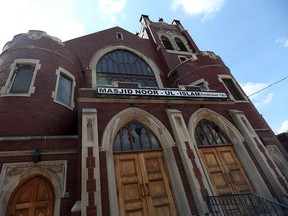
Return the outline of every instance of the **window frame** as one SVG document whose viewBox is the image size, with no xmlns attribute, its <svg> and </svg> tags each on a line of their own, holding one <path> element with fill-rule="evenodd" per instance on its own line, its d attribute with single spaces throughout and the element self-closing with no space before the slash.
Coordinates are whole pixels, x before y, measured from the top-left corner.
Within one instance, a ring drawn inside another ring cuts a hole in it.
<svg viewBox="0 0 288 216">
<path fill-rule="evenodd" d="M 36 77 L 38 70 L 40 70 L 41 67 L 40 60 L 36 59 L 15 59 L 13 63 L 10 66 L 10 72 L 6 81 L 5 85 L 1 88 L 0 93 L 0 97 L 11 96 L 20 96 L 29 97 L 32 95 L 31 94 L 35 93 L 35 87 L 34 85 Z M 17 65 L 33 65 L 34 67 L 33 73 L 28 90 L 27 92 L 20 93 L 16 93 L 10 92 L 12 86 L 14 82 L 13 79 L 15 80 L 14 78 L 15 70 Z"/>
<path fill-rule="evenodd" d="M 115 83 L 119 83 L 123 82 L 128 83 L 138 83 L 141 87 L 148 88 L 159 88 L 158 81 L 153 70 L 150 65 L 146 62 L 144 58 L 126 49 L 116 49 L 106 53 L 100 58 L 96 64 L 97 77 L 96 80 L 97 86 L 110 85 L 115 85 Z M 102 83 L 98 81 L 101 79 L 106 80 L 107 83 Z M 149 85 L 149 83 L 154 83 L 154 85 Z"/>
<path fill-rule="evenodd" d="M 75 77 L 69 72 L 63 68 L 61 67 L 59 67 L 56 71 L 57 80 L 56 81 L 55 89 L 52 93 L 52 97 L 54 102 L 62 105 L 72 110 L 74 109 L 75 105 L 74 99 L 74 95 L 76 84 Z M 57 99 L 58 89 L 60 81 L 60 78 L 61 76 L 66 77 L 64 78 L 70 79 L 72 83 L 71 90 L 70 101 L 70 105 L 64 103 L 58 100 Z"/>
<path fill-rule="evenodd" d="M 235 101 L 236 102 L 244 102 L 248 101 L 247 97 L 245 93 L 243 93 L 243 91 L 239 86 L 235 80 L 230 76 L 224 75 L 218 75 L 218 80 L 222 83 L 229 94 L 230 99 Z M 224 80 L 230 80 L 232 82 L 234 90 L 236 90 L 238 95 L 242 98 L 240 99 L 236 99 L 232 93 L 227 85 L 226 85 Z"/>
<path fill-rule="evenodd" d="M 202 78 L 203 79 L 200 79 L 188 85 L 191 86 L 199 87 L 200 91 L 212 91 L 214 90 L 210 90 L 208 81 L 206 81 L 206 80 Z"/>
<path fill-rule="evenodd" d="M 177 44 L 177 49 L 181 52 L 188 52 L 187 46 L 186 45 L 183 41 L 179 36 L 175 36 L 174 39 L 176 46 Z"/>
</svg>

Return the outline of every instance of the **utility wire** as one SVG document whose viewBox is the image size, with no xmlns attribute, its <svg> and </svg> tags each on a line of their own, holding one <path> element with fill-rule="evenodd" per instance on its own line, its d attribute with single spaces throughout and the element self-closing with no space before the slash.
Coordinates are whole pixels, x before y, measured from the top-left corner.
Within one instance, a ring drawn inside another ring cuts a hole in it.
<svg viewBox="0 0 288 216">
<path fill-rule="evenodd" d="M 249 95 L 248 97 L 252 96 L 268 88 L 269 88 L 274 85 L 286 79 L 287 77 L 288 79 L 288 76 L 287 76 L 283 78 L 282 79 L 275 82 L 257 91 Z"/>
</svg>

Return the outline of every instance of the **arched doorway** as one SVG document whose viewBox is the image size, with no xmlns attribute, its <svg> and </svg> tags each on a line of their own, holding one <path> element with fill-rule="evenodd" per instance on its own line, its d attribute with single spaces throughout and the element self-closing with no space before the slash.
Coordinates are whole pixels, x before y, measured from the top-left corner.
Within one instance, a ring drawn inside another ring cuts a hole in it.
<svg viewBox="0 0 288 216">
<path fill-rule="evenodd" d="M 162 148 L 157 138 L 149 128 L 133 119 L 120 128 L 115 138 L 113 147 L 115 168 L 115 175 L 117 188 L 119 211 L 120 215 L 148 215 L 176 215 L 176 209 L 169 181 L 168 173 L 163 158 Z"/>
<path fill-rule="evenodd" d="M 55 197 L 53 188 L 48 180 L 41 176 L 37 175 L 25 180 L 16 188 L 11 197 L 9 203 L 7 210 L 7 216 L 52 216 L 54 212 L 54 201 Z"/>
<path fill-rule="evenodd" d="M 249 193 L 254 192 L 254 190 L 242 166 L 242 165 L 235 152 L 232 144 L 228 137 L 222 132 L 218 125 L 211 121 L 203 119 L 199 121 L 195 129 L 195 140 L 206 170 L 214 189 L 216 195 L 223 195 L 245 193 Z"/>
</svg>

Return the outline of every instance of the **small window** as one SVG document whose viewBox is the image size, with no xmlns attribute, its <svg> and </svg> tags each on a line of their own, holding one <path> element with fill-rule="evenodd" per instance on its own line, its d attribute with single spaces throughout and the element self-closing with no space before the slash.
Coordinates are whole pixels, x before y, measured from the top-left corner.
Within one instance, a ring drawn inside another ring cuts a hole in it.
<svg viewBox="0 0 288 216">
<path fill-rule="evenodd" d="M 34 70 L 35 70 L 35 65 L 28 65 L 20 64 L 16 64 L 15 68 L 14 69 L 13 77 L 12 77 L 8 91 L 10 93 L 28 93 L 32 79 Z"/>
<path fill-rule="evenodd" d="M 182 62 L 186 61 L 187 59 L 187 57 L 185 56 L 178 56 L 179 60 Z"/>
<path fill-rule="evenodd" d="M 163 36 L 161 36 L 161 40 L 165 48 L 169 50 L 174 50 L 174 49 L 170 41 L 167 37 Z"/>
<path fill-rule="evenodd" d="M 209 89 L 207 85 L 203 82 L 200 83 L 195 86 L 199 86 L 201 92 L 202 91 L 208 91 Z"/>
<path fill-rule="evenodd" d="M 237 87 L 232 79 L 228 78 L 222 78 L 222 80 L 227 89 L 234 99 L 235 100 L 245 100 L 245 98 L 238 88 Z"/>
<path fill-rule="evenodd" d="M 71 109 L 75 108 L 74 107 L 74 101 L 73 103 L 74 94 L 75 80 L 74 78 L 69 72 L 62 68 L 61 68 L 56 71 L 57 77 L 56 90 L 52 94 L 53 99 L 54 97 L 54 101 L 67 107 Z M 56 91 L 56 95 L 55 93 Z"/>
<path fill-rule="evenodd" d="M 176 37 L 175 40 L 176 43 L 180 51 L 188 52 L 186 51 L 188 51 L 185 45 L 182 40 Z"/>
<path fill-rule="evenodd" d="M 118 32 L 116 34 L 117 39 L 121 39 L 122 41 L 123 37 L 122 33 Z"/>
<path fill-rule="evenodd" d="M 195 86 L 199 87 L 200 91 L 210 91 L 209 87 L 209 83 L 202 78 L 203 79 L 200 79 L 190 84 L 189 86 Z"/>
<path fill-rule="evenodd" d="M 41 65 L 39 64 L 39 60 L 29 59 L 16 59 L 14 63 L 11 66 L 11 70 L 5 86 L 2 87 L 0 92 L 2 97 L 3 96 L 30 96 L 35 90 L 34 83 L 37 71 L 39 70 Z"/>
<path fill-rule="evenodd" d="M 66 104 L 64 105 L 70 106 L 71 102 L 72 85 L 72 81 L 71 79 L 67 77 L 62 74 L 60 74 L 58 86 L 56 100 L 60 102 Z"/>
</svg>

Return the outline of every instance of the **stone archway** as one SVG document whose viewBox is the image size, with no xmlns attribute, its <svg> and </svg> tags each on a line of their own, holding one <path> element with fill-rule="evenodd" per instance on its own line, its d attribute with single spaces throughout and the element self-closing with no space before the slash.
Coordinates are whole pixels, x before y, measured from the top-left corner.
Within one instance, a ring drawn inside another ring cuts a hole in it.
<svg viewBox="0 0 288 216">
<path fill-rule="evenodd" d="M 219 114 L 209 109 L 205 108 L 201 108 L 192 114 L 188 123 L 188 128 L 190 136 L 195 144 L 195 130 L 198 123 L 203 119 L 207 119 L 211 121 L 216 123 L 221 129 L 229 138 L 233 145 L 233 149 L 236 155 L 243 167 L 252 185 L 255 190 L 255 192 L 265 196 L 266 197 L 270 197 L 269 191 L 256 167 L 248 153 L 243 143 L 244 142 L 244 138 L 235 126 L 229 121 L 225 118 Z M 211 180 L 208 177 L 209 175 L 204 167 L 205 167 L 205 163 L 201 157 L 199 157 L 200 153 L 196 146 L 195 148 L 198 153 L 197 156 L 201 163 L 202 168 L 206 174 L 206 179 L 208 183 L 211 187 L 209 187 L 213 195 L 217 193 L 213 189 Z"/>
<path fill-rule="evenodd" d="M 139 122 L 147 126 L 155 135 L 161 144 L 163 149 L 163 157 L 165 162 L 167 166 L 168 174 L 171 178 L 170 179 L 171 187 L 179 210 L 181 215 L 190 215 L 190 210 L 189 205 L 186 197 L 184 189 L 182 184 L 179 184 L 181 181 L 180 175 L 177 166 L 172 149 L 174 142 L 169 132 L 163 124 L 159 120 L 149 113 L 136 107 L 131 107 L 120 112 L 112 118 L 106 127 L 103 136 L 101 144 L 101 150 L 106 151 L 106 156 L 108 176 L 109 197 L 110 205 L 110 211 L 111 215 L 119 215 L 119 210 L 117 194 L 117 185 L 115 179 L 115 168 L 113 151 L 113 147 L 114 139 L 120 128 L 125 124 L 130 121 L 134 120 Z"/>
<path fill-rule="evenodd" d="M 44 177 L 39 175 L 35 175 L 30 177 L 31 178 L 26 179 L 22 182 L 20 184 L 14 191 L 10 199 L 6 214 L 8 216 L 14 215 L 33 216 L 50 216 L 54 215 L 54 204 L 55 196 L 54 189 L 51 184 L 49 180 Z"/>
</svg>

